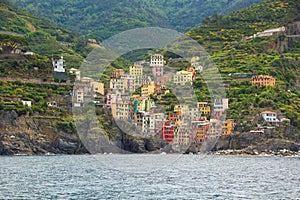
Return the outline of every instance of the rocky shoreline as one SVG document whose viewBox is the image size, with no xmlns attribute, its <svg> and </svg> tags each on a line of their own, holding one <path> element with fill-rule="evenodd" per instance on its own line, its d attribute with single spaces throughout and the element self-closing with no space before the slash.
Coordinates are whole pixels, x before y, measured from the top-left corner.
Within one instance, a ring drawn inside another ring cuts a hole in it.
<svg viewBox="0 0 300 200">
<path fill-rule="evenodd" d="M 250 155 L 259 156 L 293 156 L 300 157 L 300 151 L 292 151 L 284 149 L 283 150 L 277 151 L 256 151 L 238 150 L 223 150 L 211 152 L 207 153 L 210 155 L 229 155 L 246 156 L 252 156 Z"/>
</svg>

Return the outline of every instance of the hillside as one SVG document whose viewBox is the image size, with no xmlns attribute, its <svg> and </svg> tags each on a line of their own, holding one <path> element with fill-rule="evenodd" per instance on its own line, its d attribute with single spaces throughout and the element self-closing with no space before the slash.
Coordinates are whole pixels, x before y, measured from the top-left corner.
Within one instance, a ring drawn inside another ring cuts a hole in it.
<svg viewBox="0 0 300 200">
<path fill-rule="evenodd" d="M 49 19 L 58 24 L 64 26 L 81 34 L 88 35 L 88 37 L 94 37 L 102 40 L 122 31 L 138 27 L 157 26 L 175 29 L 182 32 L 185 32 L 200 23 L 204 18 L 213 14 L 222 13 L 227 13 L 262 1 L 260 0 L 206 0 L 202 1 L 176 0 L 127 0 L 120 1 L 116 0 L 106 0 L 98 1 L 90 0 L 86 1 L 80 0 L 76 0 L 72 1 L 68 0 L 49 1 L 27 0 L 10 0 L 18 6 L 26 9 L 32 13 L 44 18 Z"/>
<path fill-rule="evenodd" d="M 76 46 L 79 37 L 71 31 L 56 25 L 49 21 L 41 19 L 29 13 L 10 4 L 4 0 L 0 0 L 0 28 L 1 42 L 17 40 L 21 42 L 17 44 L 16 48 L 18 48 L 25 52 L 33 52 L 36 56 L 21 56 L 17 54 L 1 56 L 1 64 L 0 66 L 2 75 L 6 75 L 14 73 L 18 75 L 24 74 L 26 66 L 32 69 L 35 67 L 39 67 L 42 71 L 40 72 L 43 74 L 51 72 L 52 68 L 50 60 L 51 57 L 56 57 L 65 56 L 66 64 L 69 68 L 73 67 L 79 67 L 83 57 L 72 48 L 72 45 Z M 49 70 L 42 70 L 46 68 Z"/>
<path fill-rule="evenodd" d="M 223 78 L 229 100 L 229 108 L 226 112 L 229 119 L 233 119 L 236 124 L 234 132 L 221 138 L 217 144 L 215 150 L 229 149 L 245 149 L 249 152 L 271 150 L 278 151 L 285 148 L 294 151 L 299 151 L 300 136 L 299 132 L 300 120 L 300 60 L 300 30 L 299 3 L 292 0 L 266 0 L 262 3 L 225 15 L 214 15 L 205 19 L 200 26 L 186 33 L 207 49 L 218 68 Z M 3 119 L 0 123 L 0 154 L 43 154 L 48 152 L 55 153 L 87 153 L 76 133 L 76 128 L 72 114 L 71 104 L 73 84 L 67 83 L 31 82 L 31 78 L 47 76 L 51 71 L 50 57 L 47 45 L 57 44 L 56 52 L 65 56 L 82 58 L 75 51 L 84 55 L 90 50 L 85 38 L 74 36 L 69 42 L 74 42 L 71 47 L 62 45 L 57 36 L 35 22 L 35 30 L 29 28 L 23 24 L 18 32 L 12 25 L 1 25 L 3 32 L 0 36 L 5 39 L 9 35 L 9 41 L 17 41 L 23 48 L 40 53 L 32 57 L 0 54 L 1 64 L 0 73 L 11 78 L 0 80 L 0 115 Z M 128 151 L 141 153 L 155 151 L 162 148 L 165 144 L 158 137 L 151 140 L 131 136 L 119 130 L 112 118 L 112 112 L 103 105 L 105 98 L 101 94 L 97 98 L 101 104 L 96 106 L 96 112 L 100 125 L 94 129 L 88 129 L 95 123 L 91 121 L 85 125 L 94 139 L 97 129 L 115 145 Z M 193 83 L 198 101 L 206 101 L 211 105 L 209 94 L 201 75 L 197 75 Z M 290 123 L 267 123 L 262 119 L 261 113 L 266 110 L 271 110 L 288 118 Z M 171 112 L 178 103 L 174 94 L 170 93 L 160 94 L 160 99 L 150 96 L 158 104 L 162 104 Z M 7 14 L 2 14 L 6 22 L 12 21 L 17 24 L 24 15 L 33 16 L 3 2 L 1 9 L 7 12 L 17 13 L 11 18 L 7 18 Z M 276 85 L 259 87 L 251 83 L 252 75 L 270 75 L 276 79 Z M 122 68 L 127 71 L 130 64 L 122 59 L 116 61 L 100 79 L 109 81 L 113 69 Z M 278 34 L 266 37 L 254 37 L 253 35 L 271 28 L 278 28 L 283 26 L 287 29 Z M 180 62 L 169 65 L 175 69 L 183 69 L 190 66 L 190 62 Z M 101 145 L 103 141 L 94 141 L 99 152 L 110 152 Z M 23 100 L 32 102 L 32 107 L 24 106 Z M 165 58 L 173 57 L 172 53 L 166 52 Z M 46 21 L 49 25 L 56 27 L 55 31 L 61 29 Z M 133 51 L 130 57 L 140 55 Z M 57 102 L 56 106 L 50 105 L 53 101 Z M 149 57 L 139 57 L 139 59 L 149 59 Z M 258 125 L 264 129 L 264 133 L 259 129 Z M 43 39 L 37 40 L 36 34 Z M 193 145 L 191 151 L 197 151 Z M 140 88 L 137 93 L 142 93 Z"/>
<path fill-rule="evenodd" d="M 257 128 L 257 124 L 262 122 L 259 117 L 261 112 L 265 110 L 273 110 L 286 116 L 291 119 L 291 123 L 297 130 L 300 125 L 300 97 L 299 86 L 300 64 L 299 60 L 300 56 L 300 16 L 299 12 L 300 6 L 299 2 L 291 0 L 265 0 L 264 2 L 232 13 L 228 15 L 215 15 L 204 20 L 200 26 L 191 30 L 186 34 L 196 40 L 206 48 L 210 53 L 213 60 L 218 67 L 227 86 L 227 96 L 230 101 L 230 108 L 228 111 L 228 118 L 232 118 L 237 122 L 236 131 L 242 132 L 246 132 Z M 275 77 L 276 81 L 276 87 L 257 87 L 251 83 L 251 75 L 269 75 Z M 270 37 L 258 37 L 250 38 L 254 34 L 272 28 L 276 28 L 286 26 L 286 31 Z M 300 137 L 299 131 L 291 132 L 288 137 L 282 129 L 278 128 L 276 133 L 283 138 L 293 138 L 299 141 Z M 197 97 L 201 98 L 201 92 L 200 90 Z"/>
</svg>

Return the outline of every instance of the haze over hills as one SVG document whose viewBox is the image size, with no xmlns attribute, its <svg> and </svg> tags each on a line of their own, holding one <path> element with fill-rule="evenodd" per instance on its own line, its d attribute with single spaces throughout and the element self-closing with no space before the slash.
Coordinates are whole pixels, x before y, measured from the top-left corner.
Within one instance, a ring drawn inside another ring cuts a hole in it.
<svg viewBox="0 0 300 200">
<path fill-rule="evenodd" d="M 223 14 L 261 2 L 261 0 L 196 0 L 192 1 L 188 0 L 125 0 L 121 1 L 117 0 L 65 0 L 50 1 L 30 0 L 10 0 L 18 6 L 46 19 L 49 19 L 58 24 L 66 27 L 76 32 L 92 37 L 98 38 L 102 40 L 122 31 L 134 28 L 150 26 L 156 26 L 175 29 L 184 33 L 198 24 L 205 18 L 214 14 Z"/>
</svg>

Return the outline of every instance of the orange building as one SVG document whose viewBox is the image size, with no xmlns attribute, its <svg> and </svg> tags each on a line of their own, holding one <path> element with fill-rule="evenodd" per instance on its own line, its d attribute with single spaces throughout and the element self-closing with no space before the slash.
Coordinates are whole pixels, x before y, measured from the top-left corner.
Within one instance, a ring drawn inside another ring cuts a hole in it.
<svg viewBox="0 0 300 200">
<path fill-rule="evenodd" d="M 178 117 L 179 117 L 179 113 L 175 112 L 171 112 L 173 113 L 169 113 L 168 118 L 169 121 L 176 122 Z"/>
<path fill-rule="evenodd" d="M 259 75 L 257 76 L 253 76 L 252 79 L 252 84 L 254 84 L 260 86 L 274 86 L 276 85 L 276 81 L 274 77 L 266 75 Z"/>
<path fill-rule="evenodd" d="M 196 138 L 196 143 L 201 143 L 205 141 L 207 133 L 208 133 L 209 127 L 209 123 L 207 122 L 205 122 L 198 125 L 198 126 Z"/>
<path fill-rule="evenodd" d="M 117 69 L 113 71 L 112 76 L 114 78 L 119 78 L 124 75 L 124 70 L 122 69 Z"/>
<path fill-rule="evenodd" d="M 235 124 L 233 120 L 225 120 L 222 127 L 222 134 L 224 135 L 228 135 L 232 134 L 234 130 Z"/>
<path fill-rule="evenodd" d="M 188 67 L 187 70 L 188 72 L 192 72 L 193 74 L 193 81 L 196 77 L 196 71 L 194 67 L 192 66 Z"/>
</svg>

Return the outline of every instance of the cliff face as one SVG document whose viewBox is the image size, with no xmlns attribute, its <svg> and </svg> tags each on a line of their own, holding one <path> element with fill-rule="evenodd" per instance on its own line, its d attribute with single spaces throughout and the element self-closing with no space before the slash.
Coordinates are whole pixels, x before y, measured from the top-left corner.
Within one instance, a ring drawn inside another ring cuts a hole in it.
<svg viewBox="0 0 300 200">
<path fill-rule="evenodd" d="M 16 112 L 12 111 L 0 111 L 0 155 L 23 154 L 42 154 L 49 153 L 62 154 L 87 153 L 87 152 L 80 142 L 75 134 L 66 134 L 53 128 L 55 123 L 57 120 L 53 119 L 39 118 L 35 118 L 27 115 L 19 116 Z"/>
<path fill-rule="evenodd" d="M 87 148 L 85 148 L 76 132 L 66 133 L 57 129 L 55 125 L 58 121 L 58 119 L 47 118 L 43 118 L 25 115 L 20 116 L 14 111 L 0 111 L 0 155 L 27 154 L 44 154 L 48 153 L 59 154 L 79 154 L 90 153 L 88 150 L 92 150 L 91 153 L 101 153 L 107 152 L 120 153 L 126 151 L 126 152 L 143 153 L 156 151 L 163 147 L 165 144 L 159 137 L 151 139 L 134 137 L 121 132 L 118 128 L 112 128 L 111 131 L 115 133 L 109 145 L 105 140 L 89 140 L 93 144 L 88 144 Z"/>
<path fill-rule="evenodd" d="M 282 130 L 282 134 L 278 134 L 274 129 L 267 130 L 263 133 L 241 133 L 227 136 L 223 136 L 218 140 L 214 149 L 213 150 L 215 151 L 232 149 L 236 150 L 255 151 L 260 151 L 258 152 L 267 151 L 279 151 L 285 149 L 296 152 L 300 150 L 300 137 L 297 133 L 300 131 L 290 127 L 288 127 Z"/>
</svg>

